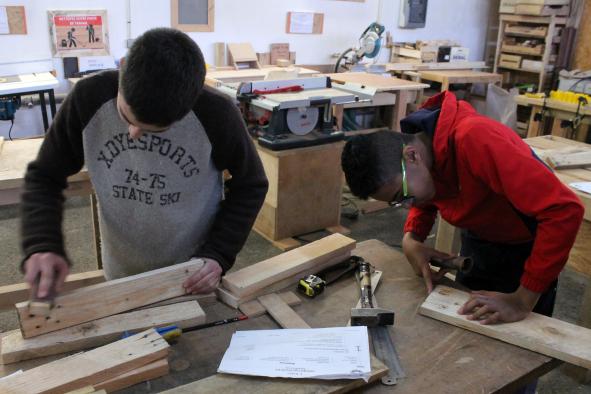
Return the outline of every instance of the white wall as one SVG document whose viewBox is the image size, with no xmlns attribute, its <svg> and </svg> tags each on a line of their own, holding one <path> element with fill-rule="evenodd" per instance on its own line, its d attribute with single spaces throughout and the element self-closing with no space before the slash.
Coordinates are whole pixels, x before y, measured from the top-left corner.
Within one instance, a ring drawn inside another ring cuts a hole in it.
<svg viewBox="0 0 591 394">
<path fill-rule="evenodd" d="M 298 64 L 326 64 L 335 62 L 329 55 L 355 45 L 360 34 L 378 16 L 379 0 L 367 0 L 363 3 L 327 0 L 215 0 L 215 31 L 210 33 L 189 33 L 200 46 L 208 62 L 213 63 L 214 56 L 213 42 L 251 42 L 256 52 L 268 52 L 270 43 L 289 42 L 291 51 L 296 51 Z M 117 58 L 125 55 L 126 23 L 126 0 L 0 0 L 0 5 L 25 5 L 28 34 L 24 36 L 14 35 L 0 35 L 0 75 L 6 75 L 55 69 L 62 73 L 61 59 L 52 59 L 46 9 L 107 9 L 111 54 Z M 429 0 L 426 29 L 401 29 L 397 27 L 400 0 L 382 0 L 381 19 L 393 36 L 394 41 L 414 41 L 418 39 L 450 39 L 457 40 L 470 49 L 470 60 L 481 60 L 483 56 L 489 0 Z M 170 26 L 170 0 L 130 0 L 132 37 L 136 37 L 151 27 Z M 297 35 L 285 33 L 285 20 L 287 11 L 311 11 L 324 13 L 324 31 L 322 35 Z M 388 51 L 384 50 L 379 60 L 386 61 Z M 61 91 L 67 86 L 63 83 Z"/>
</svg>

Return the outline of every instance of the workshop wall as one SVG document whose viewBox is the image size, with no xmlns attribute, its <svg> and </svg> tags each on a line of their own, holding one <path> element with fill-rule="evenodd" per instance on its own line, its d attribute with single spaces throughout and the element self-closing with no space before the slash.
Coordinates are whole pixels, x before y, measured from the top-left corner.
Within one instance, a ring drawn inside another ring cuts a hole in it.
<svg viewBox="0 0 591 394">
<path fill-rule="evenodd" d="M 382 22 L 392 34 L 394 41 L 414 41 L 418 39 L 450 39 L 457 40 L 470 49 L 470 60 L 481 60 L 483 56 L 489 0 L 433 0 L 429 2 L 426 28 L 416 29 L 401 29 L 397 27 L 400 0 L 384 0 L 380 11 L 379 0 L 367 0 L 363 3 L 331 0 L 215 0 L 215 32 L 189 33 L 201 47 L 208 62 L 214 63 L 214 42 L 251 42 L 257 52 L 268 52 L 270 43 L 289 42 L 291 51 L 297 51 L 297 64 L 329 64 L 335 61 L 330 55 L 355 45 L 361 32 L 380 15 Z M 0 0 L 0 5 L 25 5 L 28 35 L 0 35 L 0 75 L 7 75 L 56 69 L 60 78 L 62 73 L 61 59 L 52 59 L 46 9 L 107 9 L 111 54 L 118 58 L 126 53 L 127 23 L 128 3 L 131 17 L 131 38 L 136 37 L 149 28 L 160 26 L 170 26 L 170 0 L 12 0 L 8 1 Z M 288 11 L 311 11 L 324 13 L 324 30 L 322 35 L 285 34 L 286 15 Z M 389 50 L 383 50 L 379 60 L 386 61 Z M 64 90 L 68 87 L 64 82 L 59 90 Z"/>
</svg>

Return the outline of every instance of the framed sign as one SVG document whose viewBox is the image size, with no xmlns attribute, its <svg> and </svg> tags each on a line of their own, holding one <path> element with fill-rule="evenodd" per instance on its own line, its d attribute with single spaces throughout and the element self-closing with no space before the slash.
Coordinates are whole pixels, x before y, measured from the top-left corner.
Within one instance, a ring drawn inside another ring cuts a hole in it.
<svg viewBox="0 0 591 394">
<path fill-rule="evenodd" d="M 100 56 L 109 55 L 109 50 L 107 20 L 107 10 L 48 10 L 48 16 L 50 31 L 52 52 L 54 56 L 59 57 L 92 56 Z"/>
<path fill-rule="evenodd" d="M 214 32 L 214 0 L 171 0 L 171 26 L 185 32 Z"/>
</svg>

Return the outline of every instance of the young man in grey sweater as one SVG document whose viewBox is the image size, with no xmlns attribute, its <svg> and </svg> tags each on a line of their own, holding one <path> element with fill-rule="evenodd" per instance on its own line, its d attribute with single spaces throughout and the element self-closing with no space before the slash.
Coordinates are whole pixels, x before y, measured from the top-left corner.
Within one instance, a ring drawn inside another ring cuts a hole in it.
<svg viewBox="0 0 591 394">
<path fill-rule="evenodd" d="M 136 40 L 119 71 L 107 71 L 85 78 L 77 83 L 62 105 L 46 136 L 38 156 L 28 167 L 22 199 L 22 245 L 25 258 L 22 264 L 26 281 L 32 284 L 39 276 L 38 297 L 43 298 L 52 287 L 59 291 L 69 271 L 70 262 L 65 251 L 61 226 L 63 210 L 63 191 L 67 184 L 67 177 L 78 172 L 86 164 L 98 201 L 102 259 L 107 279 L 118 278 L 186 261 L 195 257 L 206 260 L 203 268 L 181 284 L 188 293 L 207 293 L 216 287 L 222 274 L 230 268 L 243 245 L 264 199 L 268 185 L 261 163 L 238 109 L 231 101 L 204 85 L 205 65 L 202 53 L 194 41 L 185 34 L 173 29 L 160 28 L 148 31 Z M 232 176 L 224 196 L 222 173 L 226 169 Z"/>
</svg>

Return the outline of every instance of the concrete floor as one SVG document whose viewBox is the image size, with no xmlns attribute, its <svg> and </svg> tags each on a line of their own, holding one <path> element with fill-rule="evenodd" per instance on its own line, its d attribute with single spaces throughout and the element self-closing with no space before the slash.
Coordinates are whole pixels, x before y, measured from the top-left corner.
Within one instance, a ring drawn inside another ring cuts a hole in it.
<svg viewBox="0 0 591 394">
<path fill-rule="evenodd" d="M 81 272 L 96 269 L 90 211 L 88 198 L 71 198 L 67 200 L 64 227 L 68 253 L 74 263 L 72 272 Z M 402 234 L 402 224 L 406 216 L 406 211 L 399 209 L 390 208 L 382 211 L 360 216 L 355 221 L 343 217 L 342 224 L 352 230 L 350 236 L 359 241 L 370 239 L 378 239 L 394 247 L 399 247 Z M 19 229 L 18 206 L 0 207 L 0 238 L 3 242 L 0 251 L 0 261 L 4 262 L 0 267 L 0 286 L 22 281 L 22 277 L 18 268 L 21 257 L 18 236 Z M 576 322 L 580 307 L 579 302 L 584 291 L 585 279 L 576 273 L 566 269 L 560 277 L 557 303 L 554 317 L 571 322 Z M 584 393 L 591 394 L 591 385 L 582 385 L 568 375 L 563 366 L 549 373 L 540 379 L 538 386 L 538 393 Z M 281 252 L 253 231 L 249 237 L 245 247 L 239 255 L 235 267 L 240 268 L 275 255 Z M 16 314 L 12 312 L 0 313 L 0 332 L 17 328 Z M 302 236 L 301 240 L 310 241 L 326 235 L 321 232 Z M 344 208 L 344 214 L 353 208 L 349 206 Z"/>
</svg>

